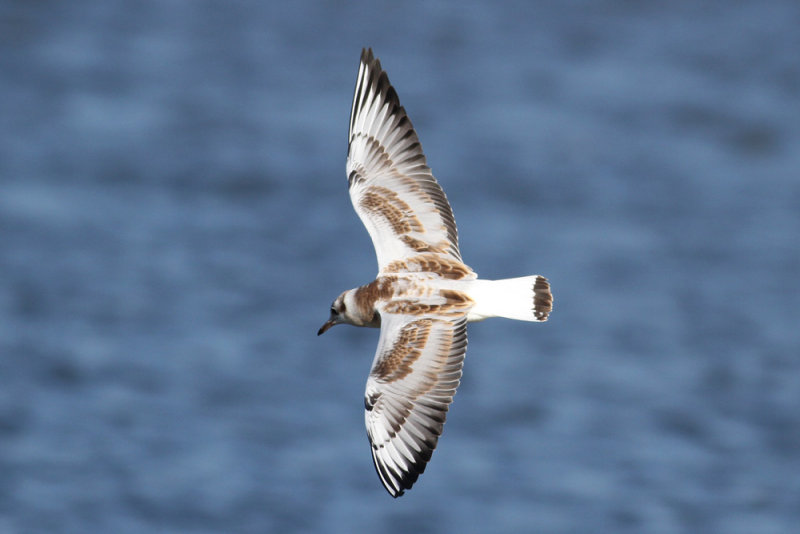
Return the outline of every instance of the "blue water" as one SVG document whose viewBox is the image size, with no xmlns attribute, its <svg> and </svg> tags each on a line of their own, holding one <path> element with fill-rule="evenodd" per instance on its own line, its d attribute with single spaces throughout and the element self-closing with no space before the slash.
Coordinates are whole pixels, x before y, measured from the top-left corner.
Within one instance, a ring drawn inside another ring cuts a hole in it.
<svg viewBox="0 0 800 534">
<path fill-rule="evenodd" d="M 800 525 L 800 8 L 796 2 L 464 2 L 278 3 L 249 1 L 9 1 L 0 6 L 0 533 L 305 532 L 791 533 Z M 337 293 L 371 280 L 377 269 L 371 245 L 348 201 L 344 164 L 350 100 L 362 45 L 375 48 L 417 128 L 433 169 L 454 205 L 465 260 L 487 279 L 538 273 L 551 279 L 556 301 L 550 322 L 541 325 L 494 320 L 472 325 L 464 378 L 433 460 L 415 487 L 398 501 L 387 496 L 373 469 L 363 426 L 362 395 L 378 332 L 342 326 L 315 337 Z"/>
</svg>

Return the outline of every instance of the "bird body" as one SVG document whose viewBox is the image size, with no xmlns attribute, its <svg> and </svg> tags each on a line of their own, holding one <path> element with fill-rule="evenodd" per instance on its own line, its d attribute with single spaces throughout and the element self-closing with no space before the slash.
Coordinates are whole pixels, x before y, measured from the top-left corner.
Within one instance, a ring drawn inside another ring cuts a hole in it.
<svg viewBox="0 0 800 534">
<path fill-rule="evenodd" d="M 395 498 L 411 487 L 425 468 L 441 435 L 447 412 L 460 381 L 467 342 L 466 323 L 493 317 L 539 322 L 547 320 L 553 305 L 548 280 L 538 275 L 500 280 L 483 280 L 462 261 L 454 216 L 447 198 L 428 167 L 419 139 L 387 76 L 369 48 L 362 52 L 351 113 L 347 173 L 350 196 L 355 210 L 370 233 L 380 269 L 374 281 L 342 293 L 333 301 L 329 320 L 319 329 L 318 336 L 337 324 L 380 328 L 380 335 L 364 396 L 365 420 L 375 468 L 387 491 Z"/>
</svg>

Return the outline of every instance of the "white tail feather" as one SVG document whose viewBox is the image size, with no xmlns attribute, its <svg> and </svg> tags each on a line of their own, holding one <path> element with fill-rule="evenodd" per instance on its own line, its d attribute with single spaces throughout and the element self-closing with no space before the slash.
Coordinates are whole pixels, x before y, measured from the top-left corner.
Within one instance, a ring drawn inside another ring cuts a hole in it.
<svg viewBox="0 0 800 534">
<path fill-rule="evenodd" d="M 478 321 L 492 317 L 501 317 L 518 320 L 529 321 L 546 321 L 551 310 L 553 299 L 547 279 L 541 276 L 535 275 L 523 277 L 499 280 L 476 280 L 470 283 L 469 295 L 475 302 L 475 306 L 469 311 L 468 321 Z"/>
</svg>

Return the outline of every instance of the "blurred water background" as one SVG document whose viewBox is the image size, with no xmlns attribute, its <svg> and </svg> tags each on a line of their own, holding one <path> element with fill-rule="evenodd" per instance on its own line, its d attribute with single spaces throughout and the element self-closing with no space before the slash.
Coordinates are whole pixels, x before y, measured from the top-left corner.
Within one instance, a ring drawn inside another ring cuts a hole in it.
<svg viewBox="0 0 800 534">
<path fill-rule="evenodd" d="M 790 533 L 800 525 L 800 6 L 796 1 L 627 2 L 460 2 L 50 1 L 5 0 L 0 7 L 0 533 L 444 532 Z M 319 339 L 314 335 L 338 292 L 370 281 L 377 270 L 369 238 L 350 207 L 344 172 L 347 121 L 361 47 L 373 46 L 418 130 L 432 168 L 454 204 L 465 261 L 487 279 L 538 273 L 551 279 L 556 299 L 551 321 L 543 325 L 497 320 L 472 325 L 464 378 L 433 461 L 412 491 L 397 501 L 388 497 L 374 473 L 363 426 L 363 391 L 378 332 L 341 326 Z"/>
</svg>

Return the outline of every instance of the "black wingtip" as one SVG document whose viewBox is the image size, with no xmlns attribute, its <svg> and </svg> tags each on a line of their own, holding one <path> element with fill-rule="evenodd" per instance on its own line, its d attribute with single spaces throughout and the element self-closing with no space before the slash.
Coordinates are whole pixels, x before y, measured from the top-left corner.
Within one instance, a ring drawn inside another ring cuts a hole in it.
<svg viewBox="0 0 800 534">
<path fill-rule="evenodd" d="M 374 60 L 374 56 L 373 51 L 371 47 L 366 47 L 368 48 L 362 48 L 361 61 L 367 63 L 368 63 Z"/>
<path fill-rule="evenodd" d="M 381 72 L 382 70 L 380 63 L 380 60 L 375 57 L 372 49 L 373 48 L 369 47 L 364 49 L 363 47 L 360 62 L 374 68 L 377 72 Z"/>
<path fill-rule="evenodd" d="M 396 113 L 401 116 L 401 120 L 410 122 L 408 119 L 404 109 L 400 106 L 399 98 L 388 77 L 388 74 L 383 70 L 380 60 L 374 56 L 372 48 L 362 48 L 361 63 L 369 67 L 370 74 L 366 86 L 375 88 L 376 92 L 384 95 L 385 100 L 391 104 L 392 108 L 389 112 Z M 417 134 L 412 132 L 413 136 Z"/>
<path fill-rule="evenodd" d="M 436 446 L 437 436 L 430 451 L 417 460 L 408 471 L 399 471 L 390 466 L 379 461 L 376 455 L 374 446 L 371 442 L 372 451 L 373 465 L 377 473 L 382 484 L 386 490 L 393 498 L 397 498 L 401 496 L 415 484 L 419 477 L 424 472 L 433 450 Z"/>
</svg>

